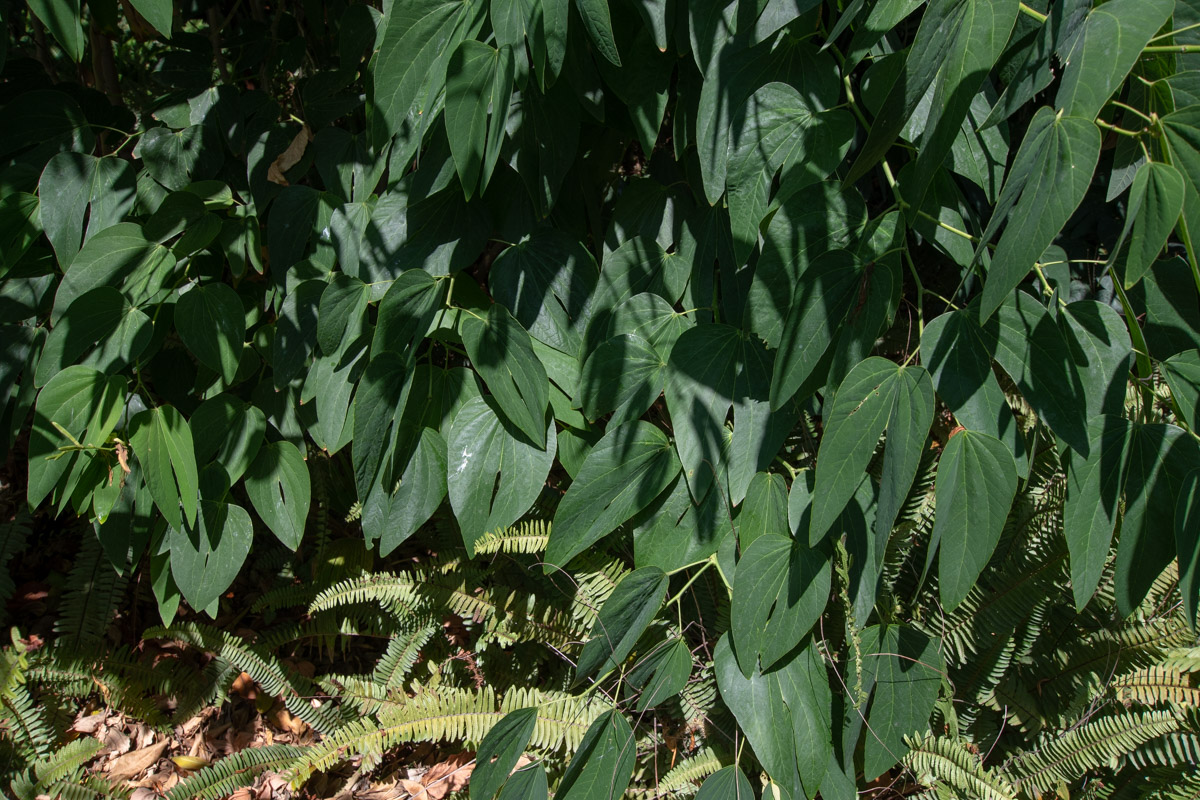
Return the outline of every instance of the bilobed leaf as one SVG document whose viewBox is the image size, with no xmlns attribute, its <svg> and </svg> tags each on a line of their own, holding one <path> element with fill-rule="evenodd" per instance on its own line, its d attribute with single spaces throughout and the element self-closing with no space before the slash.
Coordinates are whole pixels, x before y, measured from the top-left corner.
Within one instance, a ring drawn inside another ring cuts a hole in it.
<svg viewBox="0 0 1200 800">
<path fill-rule="evenodd" d="M 173 4 L 170 0 L 130 0 L 133 7 L 166 39 L 170 39 L 172 34 Z"/>
<path fill-rule="evenodd" d="M 619 581 L 602 607 L 576 665 L 576 684 L 597 674 L 604 675 L 619 668 L 632 651 L 640 636 L 657 613 L 665 597 L 669 581 L 664 572 L 656 567 L 644 567 L 627 574 Z"/>
<path fill-rule="evenodd" d="M 1081 610 L 1091 598 L 1102 576 L 1117 519 L 1119 505 L 1125 481 L 1132 423 L 1120 416 L 1095 416 L 1089 422 L 1089 452 L 1086 458 L 1071 452 L 1066 460 L 1067 487 L 1063 519 L 1064 532 L 1070 556 L 1071 582 L 1076 608 Z"/>
<path fill-rule="evenodd" d="M 496 303 L 489 308 L 486 318 L 470 315 L 462 322 L 462 336 L 464 345 L 473 365 L 484 379 L 502 413 L 538 447 L 546 445 L 544 418 L 549 399 L 549 384 L 545 368 L 534 352 L 529 333 L 517 322 L 503 305 Z"/>
<path fill-rule="evenodd" d="M 1191 248 L 1191 252 L 1196 252 L 1196 246 L 1200 241 L 1200 174 L 1200 104 L 1184 107 L 1162 117 L 1160 122 L 1170 162 L 1185 180 L 1184 212 L 1179 224 L 1180 235 Z"/>
<path fill-rule="evenodd" d="M 1188 621 L 1195 628 L 1197 617 L 1197 609 L 1200 599 L 1200 471 L 1193 471 L 1185 477 L 1176 504 L 1174 520 L 1174 528 L 1179 567 L 1179 587 Z"/>
<path fill-rule="evenodd" d="M 764 412 L 768 397 L 771 356 L 761 342 L 729 325 L 711 324 L 695 327 L 683 333 L 672 347 L 665 390 L 666 402 L 674 423 L 675 443 L 693 498 L 702 500 L 716 477 L 727 474 L 723 454 L 726 418 L 731 408 L 734 413 L 734 427 L 737 436 L 752 437 L 755 430 L 769 423 L 769 416 Z M 742 485 L 746 485 L 758 467 L 750 462 L 741 466 L 749 470 Z"/>
<path fill-rule="evenodd" d="M 609 425 L 618 425 L 638 418 L 662 395 L 667 371 L 667 361 L 648 341 L 635 334 L 625 334 L 612 337 L 600 345 L 584 362 L 580 386 L 580 399 L 584 415 L 593 422 L 605 413 L 613 412 Z"/>
<path fill-rule="evenodd" d="M 282 389 L 298 376 L 310 361 L 317 346 L 317 331 L 320 299 L 327 285 L 322 280 L 309 280 L 296 285 L 284 298 L 276 322 L 271 352 L 274 388 Z M 379 339 L 377 329 L 375 341 Z"/>
<path fill-rule="evenodd" d="M 263 445 L 245 475 L 246 492 L 259 515 L 281 542 L 294 551 L 302 540 L 311 500 L 311 480 L 303 455 L 296 446 L 285 440 Z"/>
<path fill-rule="evenodd" d="M 731 623 L 738 659 L 743 675 L 749 678 L 761 660 L 762 669 L 769 670 L 807 635 L 825 607 L 831 584 L 830 561 L 826 555 L 784 535 L 769 533 L 759 537 L 744 552 L 738 563 L 732 598 Z"/>
<path fill-rule="evenodd" d="M 354 398 L 352 463 L 354 468 L 355 486 L 359 499 L 365 501 L 376 481 L 386 454 L 397 436 L 394 427 L 403 411 L 405 395 L 413 375 L 406 367 L 407 360 L 392 351 L 384 351 L 370 361 L 360 379 Z"/>
<path fill-rule="evenodd" d="M 748 779 L 738 766 L 732 765 L 723 768 L 709 776 L 701 786 L 696 795 L 696 800 L 753 800 L 756 796 Z"/>
<path fill-rule="evenodd" d="M 1170 389 L 1172 398 L 1178 410 L 1181 421 L 1193 432 L 1200 431 L 1200 361 L 1200 350 L 1189 350 L 1174 355 L 1159 364 L 1160 369 Z"/>
<path fill-rule="evenodd" d="M 553 462 L 556 449 L 555 427 L 552 420 L 543 424 L 546 447 L 535 447 L 507 419 L 500 416 L 488 399 L 475 396 L 460 409 L 451 423 L 447 438 L 448 477 L 447 482 L 450 501 L 461 530 L 468 553 L 472 553 L 475 541 L 485 534 L 510 525 L 526 512 L 537 497 Z"/>
<path fill-rule="evenodd" d="M 951 612 L 965 598 L 988 562 L 999 540 L 1017 489 L 1016 466 L 1011 453 L 1002 442 L 986 434 L 964 430 L 950 437 L 939 462 L 935 487 L 938 503 L 930 548 L 939 547 L 939 587 L 942 604 Z"/>
<path fill-rule="evenodd" d="M 195 286 L 181 296 L 175 307 L 174 320 L 181 339 L 200 362 L 219 373 L 227 384 L 232 384 L 239 364 L 246 332 L 245 313 L 241 299 L 231 287 L 223 283 L 212 283 L 202 286 Z"/>
<path fill-rule="evenodd" d="M 857 300 L 863 276 L 861 262 L 848 250 L 832 250 L 813 261 L 800 275 L 793 288 L 786 318 L 783 326 L 779 352 L 775 360 L 770 392 L 772 408 L 779 408 L 796 393 L 817 367 Z"/>
<path fill-rule="evenodd" d="M 1002 222 L 1008 222 L 992 257 L 981 299 L 980 320 L 986 321 L 1022 281 L 1083 200 L 1099 158 L 1101 139 L 1098 128 L 1091 119 L 1056 115 L 1051 109 L 1043 107 L 1035 114 L 1013 162 L 995 210 L 982 238 L 983 242 L 989 241 Z M 982 242 L 976 252 L 976 260 L 984 247 Z"/>
<path fill-rule="evenodd" d="M 480 195 L 485 190 L 500 153 L 513 83 L 513 50 L 505 45 L 498 49 L 474 40 L 462 41 L 448 60 L 445 107 L 447 136 L 460 182 L 468 198 L 478 188 Z"/>
<path fill-rule="evenodd" d="M 538 712 L 536 707 L 518 709 L 507 714 L 483 737 L 476 754 L 476 765 L 470 777 L 470 800 L 492 800 L 496 793 L 507 780 L 525 749 L 535 728 Z"/>
<path fill-rule="evenodd" d="M 318 311 L 316 332 L 318 345 L 324 355 L 332 355 L 339 351 L 348 331 L 354 330 L 365 311 L 370 298 L 371 289 L 356 278 L 342 273 L 336 273 L 321 295 Z"/>
<path fill-rule="evenodd" d="M 1138 168 L 1131 185 L 1124 226 L 1109 263 L 1121 263 L 1125 288 L 1130 288 L 1144 276 L 1163 250 L 1172 231 L 1177 224 L 1184 207 L 1185 185 L 1184 179 L 1174 167 L 1160 162 L 1147 161 Z"/>
<path fill-rule="evenodd" d="M 876 539 L 881 548 L 885 547 L 895 521 L 909 493 L 918 470 L 928 434 L 934 418 L 935 406 L 934 388 L 929 375 L 923 367 L 913 366 L 901 369 L 893 392 L 893 405 L 887 423 L 887 436 L 884 454 L 875 524 Z"/>
<path fill-rule="evenodd" d="M 27 499 L 31 507 L 38 507 L 69 472 L 81 471 L 96 456 L 81 452 L 70 452 L 57 457 L 58 447 L 69 447 L 73 444 L 59 428 L 63 429 L 80 444 L 97 448 L 106 445 L 108 437 L 115 428 L 125 407 L 127 380 L 120 376 L 106 377 L 98 371 L 84 366 L 69 366 L 52 377 L 38 394 L 29 435 Z"/>
<path fill-rule="evenodd" d="M 173 406 L 166 405 L 140 412 L 130 422 L 130 443 L 138 458 L 154 501 L 171 527 L 181 529 L 185 523 L 195 526 L 199 493 L 199 477 L 191 433 L 184 419 Z M 180 504 L 184 510 L 181 517 Z"/>
<path fill-rule="evenodd" d="M 601 55 L 615 66 L 621 66 L 621 61 L 613 34 L 610 11 L 607 0 L 575 0 L 575 4 L 586 31 Z"/>
<path fill-rule="evenodd" d="M 175 258 L 169 249 L 147 240 L 140 226 L 132 223 L 120 223 L 104 230 L 89 239 L 71 262 L 56 292 L 51 321 L 55 322 L 78 297 L 100 285 L 119 286 L 133 305 L 139 305 L 147 300 L 171 278 L 175 265 Z"/>
<path fill-rule="evenodd" d="M 558 229 L 541 227 L 526 239 L 503 251 L 492 264 L 488 280 L 493 297 L 512 311 L 513 316 L 536 338 L 549 346 L 571 355 L 578 354 L 591 313 L 590 303 L 595 295 L 599 273 L 591 254 L 578 239 Z"/>
<path fill-rule="evenodd" d="M 647 422 L 635 421 L 611 429 L 591 450 L 555 513 L 554 523 L 546 554 L 548 565 L 565 566 L 570 559 L 606 536 L 653 501 L 679 473 L 680 465 L 668 438 L 659 428 Z"/>
<path fill-rule="evenodd" d="M 136 193 L 135 170 L 129 162 L 116 157 L 98 158 L 77 152 L 64 152 L 56 155 L 48 162 L 39 179 L 40 220 L 61 264 L 69 264 L 85 238 L 118 223 L 133 206 Z M 85 236 L 84 225 L 85 214 L 88 220 Z"/>
<path fill-rule="evenodd" d="M 1093 300 L 1084 300 L 1071 303 L 1060 309 L 1059 326 L 1075 360 L 1074 365 L 1080 380 L 1088 418 L 1101 414 L 1120 414 L 1124 407 L 1126 387 L 1134 357 L 1128 329 L 1118 313 L 1112 307 Z"/>
<path fill-rule="evenodd" d="M 636 707 L 639 713 L 655 706 L 683 690 L 692 671 L 693 659 L 686 640 L 676 638 L 663 643 L 656 649 L 642 657 L 626 676 L 627 681 L 633 689 L 640 690 Z"/>
<path fill-rule="evenodd" d="M 183 528 L 169 527 L 167 537 L 167 545 L 170 549 L 171 576 L 185 599 L 197 611 L 208 609 L 233 582 L 249 554 L 253 536 L 253 527 L 249 514 L 239 505 L 205 499 L 200 502 L 200 509 L 195 524 L 186 524 Z"/>
<path fill-rule="evenodd" d="M 740 261 L 746 260 L 757 242 L 760 224 L 767 214 L 772 182 L 778 172 L 788 183 L 788 190 L 793 191 L 826 178 L 838 166 L 852 142 L 855 127 L 853 117 L 843 109 L 827 111 L 817 108 L 793 87 L 783 83 L 770 83 L 756 90 L 745 107 L 742 130 L 730 140 L 729 166 L 727 178 L 728 200 L 735 254 Z"/>
<path fill-rule="evenodd" d="M 81 4 L 79 0 L 31 0 L 28 5 L 30 9 L 57 41 L 69 58 L 78 63 L 83 59 L 86 41 L 81 24 Z"/>
<path fill-rule="evenodd" d="M 824 657 L 814 641 L 810 641 L 806 647 L 780 666 L 772 675 L 779 683 L 781 696 L 791 715 L 796 748 L 798 776 L 805 795 L 816 795 L 832 760 L 834 749 L 834 732 L 831 709 L 833 697 Z"/>
<path fill-rule="evenodd" d="M 614 709 L 596 718 L 587 731 L 566 770 L 555 794 L 556 800 L 616 800 L 623 797 L 632 777 L 635 764 L 636 746 L 632 729 L 619 710 Z"/>
<path fill-rule="evenodd" d="M 84 294 L 73 303 L 53 327 L 46 341 L 34 378 L 35 385 L 42 386 L 54 375 L 66 367 L 77 363 L 96 368 L 107 374 L 118 372 L 134 362 L 150 343 L 153 334 L 151 320 L 142 310 L 132 307 L 118 290 L 109 286 L 100 286 Z"/>
<path fill-rule="evenodd" d="M 927 430 L 921 430 L 924 419 L 929 418 L 929 383 L 923 369 L 898 367 L 895 363 L 879 357 L 870 357 L 854 367 L 839 388 L 826 418 L 826 430 L 819 447 L 810 533 L 810 540 L 817 541 L 831 527 L 853 495 L 874 451 L 881 434 L 895 423 L 901 444 L 896 453 L 897 461 L 894 490 L 899 494 L 904 475 L 911 471 L 913 441 L 923 441 Z M 907 494 L 908 486 L 904 485 L 902 493 Z M 906 481 L 911 486 L 912 476 Z"/>
<path fill-rule="evenodd" d="M 545 768 L 540 762 L 533 762 L 514 773 L 505 784 L 496 800 L 548 800 L 548 782 Z"/>
<path fill-rule="evenodd" d="M 201 469 L 212 460 L 223 466 L 230 484 L 234 483 L 246 472 L 262 445 L 266 430 L 266 419 L 262 410 L 227 393 L 221 393 L 207 400 L 199 406 L 189 419 L 197 462 Z"/>
<path fill-rule="evenodd" d="M 1094 119 L 1108 100 L 1120 87 L 1146 46 L 1175 10 L 1175 0 L 1110 0 L 1091 9 L 1074 44 L 1063 59 L 1065 68 L 1055 103 L 1067 116 Z"/>
<path fill-rule="evenodd" d="M 894 625 L 885 627 L 872 625 L 861 633 L 865 685 L 874 684 L 874 695 L 867 720 L 874 735 L 867 734 L 864 743 L 864 773 L 871 781 L 893 765 L 909 751 L 903 737 L 923 733 L 928 730 L 929 718 L 941 687 L 945 668 L 938 641 L 908 627 Z"/>
<path fill-rule="evenodd" d="M 906 187 L 906 200 L 920 206 L 934 169 L 942 164 L 983 81 L 1003 51 L 1015 22 L 1019 4 L 1016 0 L 930 0 L 902 69 L 870 129 L 867 140 L 845 180 L 846 186 L 856 182 L 884 156 L 931 87 L 933 95 L 917 159 L 914 185 Z"/>
<path fill-rule="evenodd" d="M 1027 474 L 1027 459 L 1025 442 L 997 379 L 991 368 L 991 356 L 985 344 L 983 332 L 969 310 L 960 310 L 940 315 L 927 323 L 921 339 L 921 350 L 923 362 L 932 375 L 938 396 L 949 408 L 959 423 L 969 429 L 987 434 L 1004 442 L 1017 460 L 1019 474 Z"/>
<path fill-rule="evenodd" d="M 1003 299 L 994 316 L 982 329 L 993 357 L 1018 386 L 1025 398 L 1045 423 L 1077 452 L 1084 455 L 1088 454 L 1087 421 L 1088 404 L 1074 354 L 1063 333 L 1042 303 L 1023 291 L 1016 291 Z M 1097 381 L 1104 382 L 1102 369 L 1097 371 Z"/>
<path fill-rule="evenodd" d="M 1178 498 L 1183 491 L 1185 477 L 1200 466 L 1200 445 L 1180 427 L 1162 423 L 1135 423 L 1131 431 L 1124 491 L 1125 504 L 1114 570 L 1114 591 L 1118 611 L 1125 616 L 1132 614 L 1145 597 L 1156 577 L 1177 554 L 1173 539 L 1165 532 L 1174 529 L 1175 509 Z"/>
<path fill-rule="evenodd" d="M 399 488 L 389 492 L 387 485 L 379 485 L 368 498 L 363 510 L 363 530 L 369 542 L 378 537 L 380 555 L 388 555 L 423 525 L 439 507 L 447 494 L 447 443 L 438 431 L 423 427 L 401 476 Z M 378 479 L 382 483 L 384 477 L 381 471 Z"/>
<path fill-rule="evenodd" d="M 787 490 L 783 477 L 775 473 L 757 472 L 752 478 L 736 518 L 739 545 L 743 553 L 755 540 L 767 533 L 782 534 L 786 535 L 789 531 L 788 516 L 788 497 Z"/>
<path fill-rule="evenodd" d="M 383 351 L 391 351 L 403 356 L 409 356 L 427 332 L 438 309 L 442 304 L 445 290 L 444 281 L 439 281 L 423 270 L 411 269 L 402 273 L 394 280 L 379 304 L 376 329 L 372 343 L 372 358 Z"/>
<path fill-rule="evenodd" d="M 485 5 L 451 0 L 419 0 L 411 3 L 402 3 L 394 7 L 387 17 L 373 72 L 374 100 L 391 132 L 399 133 L 415 102 L 423 101 L 417 113 L 431 112 L 433 103 L 445 84 L 447 60 L 459 43 L 473 34 Z"/>
</svg>

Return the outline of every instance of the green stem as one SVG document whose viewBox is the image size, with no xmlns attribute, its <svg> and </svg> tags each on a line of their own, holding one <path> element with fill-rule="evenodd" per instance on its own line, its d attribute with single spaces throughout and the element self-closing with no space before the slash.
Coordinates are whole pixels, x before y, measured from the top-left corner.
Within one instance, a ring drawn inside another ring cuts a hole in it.
<svg viewBox="0 0 1200 800">
<path fill-rule="evenodd" d="M 1169 38 L 1174 36 L 1200 27 L 1200 22 L 1191 24 L 1179 29 L 1172 30 L 1156 36 L 1151 39 L 1150 42 L 1158 41 L 1159 40 Z"/>
<path fill-rule="evenodd" d="M 1144 408 L 1152 406 L 1153 398 L 1149 385 L 1149 380 L 1153 371 L 1153 366 L 1149 357 L 1145 340 L 1132 306 L 1123 288 L 1121 279 L 1116 274 L 1112 274 L 1112 284 L 1122 306 L 1134 349 L 1138 376 L 1144 380 L 1139 381 L 1141 388 Z"/>
<path fill-rule="evenodd" d="M 708 568 L 716 563 L 716 556 L 714 555 L 708 558 L 699 569 L 694 573 L 680 590 L 671 598 L 667 601 L 667 605 L 678 603 L 682 596 L 692 585 Z"/>
<path fill-rule="evenodd" d="M 1023 13 L 1041 23 L 1045 23 L 1048 18 L 1048 15 L 1040 13 L 1023 2 L 1019 6 L 1019 10 Z"/>
<path fill-rule="evenodd" d="M 1107 122 L 1097 117 L 1095 124 L 1104 129 L 1112 131 L 1117 134 L 1132 137 L 1141 137 L 1144 131 L 1134 131 L 1122 128 L 1116 125 Z"/>
<path fill-rule="evenodd" d="M 1132 113 L 1139 117 L 1149 124 L 1154 124 L 1154 119 L 1133 106 L 1114 99 L 1109 101 L 1110 104 Z"/>
<path fill-rule="evenodd" d="M 1142 53 L 1172 53 L 1183 54 L 1200 52 L 1200 45 L 1153 45 L 1143 48 Z"/>
</svg>

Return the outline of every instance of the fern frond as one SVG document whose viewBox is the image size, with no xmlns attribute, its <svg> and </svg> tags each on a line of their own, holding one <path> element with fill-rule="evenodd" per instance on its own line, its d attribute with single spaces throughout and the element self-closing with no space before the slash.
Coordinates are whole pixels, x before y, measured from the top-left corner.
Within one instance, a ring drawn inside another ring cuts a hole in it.
<svg viewBox="0 0 1200 800">
<path fill-rule="evenodd" d="M 24 685 L 16 685 L 0 698 L 0 728 L 11 740 L 19 753 L 44 758 L 50 756 L 55 736 L 45 707 L 36 703 Z"/>
<path fill-rule="evenodd" d="M 920 741 L 909 740 L 910 751 L 905 757 L 905 764 L 914 772 L 921 783 L 937 788 L 943 785 L 950 787 L 958 796 L 975 800 L 1016 800 L 1017 792 L 1005 779 L 984 766 L 980 758 L 968 748 L 964 739 L 928 736 Z"/>
<path fill-rule="evenodd" d="M 1190 676 L 1170 666 L 1153 666 L 1140 669 L 1117 678 L 1114 682 L 1113 687 L 1118 700 L 1125 702 L 1135 702 L 1145 705 L 1156 705 L 1166 703 L 1192 707 L 1200 707 L 1200 688 L 1194 685 Z"/>
<path fill-rule="evenodd" d="M 197 772 L 174 786 L 166 795 L 167 800 L 215 800 L 233 794 L 237 789 L 251 785 L 260 773 L 266 770 L 281 772 L 289 768 L 303 752 L 302 747 L 280 744 L 274 744 L 261 747 L 247 748 L 224 758 Z"/>
<path fill-rule="evenodd" d="M 705 747 L 677 763 L 658 783 L 655 797 L 688 797 L 694 795 L 705 778 L 733 762 L 729 758 L 711 747 Z"/>
<path fill-rule="evenodd" d="M 1106 766 L 1115 769 L 1123 755 L 1152 740 L 1178 730 L 1181 719 L 1172 711 L 1156 710 L 1139 714 L 1129 712 L 1099 717 L 1066 732 L 1044 736 L 1038 746 L 1020 753 L 1000 770 L 1020 791 L 1046 792 L 1059 781 L 1072 781 L 1092 769 Z"/>
<path fill-rule="evenodd" d="M 15 591 L 15 585 L 8 569 L 8 562 L 23 549 L 31 531 L 31 519 L 27 509 L 22 507 L 16 513 L 13 518 L 0 524 L 0 621 L 7 618 L 7 603 Z"/>
<path fill-rule="evenodd" d="M 510 527 L 486 534 L 474 544 L 476 555 L 486 555 L 499 553 L 532 555 L 544 552 L 550 535 L 551 524 L 548 520 L 534 519 L 524 521 Z"/>
<path fill-rule="evenodd" d="M 127 578 L 115 569 L 104 554 L 98 537 L 89 534 L 84 536 L 68 579 L 69 588 L 64 596 L 54 628 L 57 635 L 54 646 L 69 653 L 97 650 L 102 645 L 114 611 L 125 589 Z"/>
<path fill-rule="evenodd" d="M 246 643 L 241 638 L 199 623 L 178 623 L 172 626 L 152 628 L 144 634 L 144 638 L 167 638 L 176 640 L 211 653 L 240 671 L 248 673 L 269 695 L 282 697 L 289 712 L 303 720 L 319 732 L 327 732 L 338 728 L 342 718 L 330 702 L 324 702 L 315 708 L 311 702 L 317 695 L 314 685 L 301 675 L 287 670 L 279 661 L 263 649 Z"/>
<path fill-rule="evenodd" d="M 84 765 L 93 759 L 104 745 L 98 740 L 90 737 L 78 739 L 67 744 L 53 753 L 50 757 L 37 764 L 34 771 L 39 786 L 45 791 L 61 783 L 76 782 L 81 778 L 81 771 Z"/>
</svg>

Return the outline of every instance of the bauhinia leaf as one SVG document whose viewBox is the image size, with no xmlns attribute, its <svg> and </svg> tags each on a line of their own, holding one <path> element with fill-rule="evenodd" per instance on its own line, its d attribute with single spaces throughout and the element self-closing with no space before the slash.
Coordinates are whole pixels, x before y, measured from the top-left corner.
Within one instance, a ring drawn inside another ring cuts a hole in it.
<svg viewBox="0 0 1200 800">
<path fill-rule="evenodd" d="M 656 567 L 644 567 L 625 575 L 616 586 L 601 608 L 589 640 L 585 645 L 576 666 L 576 684 L 598 673 L 603 675 L 618 668 L 629 655 L 639 638 L 658 611 L 665 597 L 669 581 L 664 572 Z"/>
<path fill-rule="evenodd" d="M 294 551 L 302 540 L 311 500 L 311 479 L 303 456 L 297 447 L 288 441 L 264 444 L 245 475 L 246 491 L 255 509 L 282 543 Z"/>
<path fill-rule="evenodd" d="M 538 712 L 536 706 L 513 711 L 504 716 L 488 733 L 480 743 L 476 756 L 476 765 L 471 775 L 469 788 L 471 800 L 491 800 L 509 777 L 528 744 L 537 722 Z"/>
<path fill-rule="evenodd" d="M 184 418 L 171 406 L 165 405 L 141 412 L 130 421 L 130 443 L 140 462 L 155 503 L 171 527 L 182 530 L 185 521 L 195 526 L 199 493 L 199 478 L 191 433 Z"/>
<path fill-rule="evenodd" d="M 496 303 L 489 308 L 486 319 L 469 314 L 462 324 L 462 337 L 468 356 L 487 384 L 501 412 L 539 448 L 546 444 L 544 419 L 549 400 L 549 383 L 545 368 L 534 352 L 529 333 L 512 316 L 504 306 Z"/>
<path fill-rule="evenodd" d="M 566 770 L 555 794 L 556 800 L 616 800 L 623 797 L 632 777 L 636 758 L 636 746 L 632 729 L 619 710 L 614 709 L 599 716 L 588 729 Z"/>
</svg>

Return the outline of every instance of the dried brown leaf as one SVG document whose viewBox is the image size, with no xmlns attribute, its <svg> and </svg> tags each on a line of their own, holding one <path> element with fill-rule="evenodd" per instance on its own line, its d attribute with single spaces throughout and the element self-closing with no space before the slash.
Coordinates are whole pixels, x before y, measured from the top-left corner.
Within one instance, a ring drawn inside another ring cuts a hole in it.
<svg viewBox="0 0 1200 800">
<path fill-rule="evenodd" d="M 272 182 L 282 186 L 289 185 L 284 173 L 297 164 L 303 157 L 308 144 L 312 138 L 312 132 L 305 124 L 302 129 L 283 152 L 269 165 L 267 179 Z"/>
<path fill-rule="evenodd" d="M 113 780 L 129 780 L 142 773 L 151 767 L 162 757 L 169 743 L 166 739 L 157 743 L 134 751 L 118 757 L 109 762 L 105 770 Z"/>
</svg>

